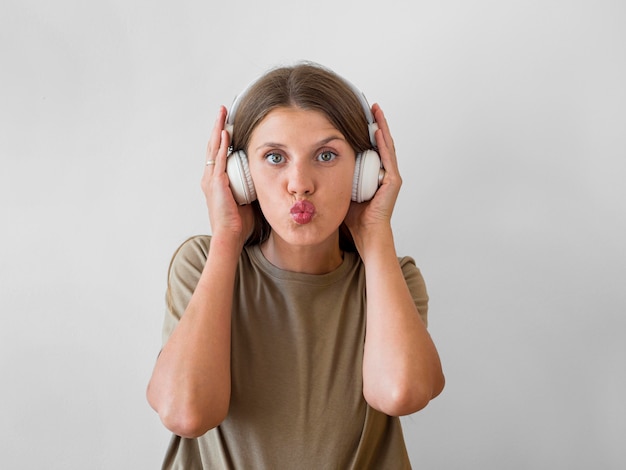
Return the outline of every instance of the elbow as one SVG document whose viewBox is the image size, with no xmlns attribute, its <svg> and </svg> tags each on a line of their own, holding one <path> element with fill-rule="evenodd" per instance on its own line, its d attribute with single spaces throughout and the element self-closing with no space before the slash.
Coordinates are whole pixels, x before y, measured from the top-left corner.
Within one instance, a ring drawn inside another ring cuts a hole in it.
<svg viewBox="0 0 626 470">
<path fill-rule="evenodd" d="M 443 390 L 445 386 L 445 377 L 443 373 L 440 369 L 436 379 L 433 386 L 431 399 L 433 399 L 437 397 Z"/>
<path fill-rule="evenodd" d="M 430 395 L 416 390 L 407 390 L 399 387 L 389 391 L 382 396 L 371 396 L 365 395 L 365 398 L 369 405 L 373 408 L 389 416 L 405 416 L 416 412 L 426 407 L 430 400 Z"/>
<path fill-rule="evenodd" d="M 177 435 L 186 438 L 196 438 L 201 436 L 210 430 L 218 426 L 227 417 L 229 406 L 229 401 L 227 400 L 216 406 L 201 406 L 192 401 L 183 404 L 184 400 L 160 400 L 148 387 L 147 396 L 150 405 L 158 414 L 161 421 L 168 430 Z"/>
<path fill-rule="evenodd" d="M 440 394 L 444 387 L 446 381 L 442 373 L 438 378 L 432 381 L 421 381 L 417 383 L 400 382 L 387 387 L 384 389 L 378 389 L 369 393 L 364 389 L 364 396 L 369 405 L 381 412 L 391 416 L 403 416 L 411 414 L 421 410 L 427 406 L 431 400 Z"/>
<path fill-rule="evenodd" d="M 226 417 L 227 412 L 221 413 L 214 413 L 210 416 L 200 413 L 189 411 L 178 410 L 173 412 L 167 412 L 159 413 L 160 418 L 164 426 L 173 433 L 184 438 L 196 438 L 201 436 L 210 430 L 218 426 Z"/>
</svg>

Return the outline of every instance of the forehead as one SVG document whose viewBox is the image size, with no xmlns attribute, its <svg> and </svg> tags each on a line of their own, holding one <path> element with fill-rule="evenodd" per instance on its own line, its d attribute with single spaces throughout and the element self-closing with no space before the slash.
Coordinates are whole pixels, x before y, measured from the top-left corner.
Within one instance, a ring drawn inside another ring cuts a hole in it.
<svg viewBox="0 0 626 470">
<path fill-rule="evenodd" d="M 269 112 L 258 124 L 252 133 L 251 139 L 253 140 L 267 134 L 273 135 L 277 137 L 282 135 L 286 137 L 293 133 L 309 135 L 324 133 L 330 133 L 339 135 L 343 137 L 340 131 L 336 129 L 326 115 L 322 111 L 304 109 L 297 107 L 278 107 Z"/>
</svg>

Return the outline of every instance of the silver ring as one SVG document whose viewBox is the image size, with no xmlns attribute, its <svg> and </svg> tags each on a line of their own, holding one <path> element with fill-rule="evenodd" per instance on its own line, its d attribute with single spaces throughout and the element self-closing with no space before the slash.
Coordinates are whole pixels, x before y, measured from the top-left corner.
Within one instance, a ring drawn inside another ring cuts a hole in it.
<svg viewBox="0 0 626 470">
<path fill-rule="evenodd" d="M 215 164 L 215 160 L 210 160 L 206 161 L 206 166 L 214 165 Z"/>
</svg>

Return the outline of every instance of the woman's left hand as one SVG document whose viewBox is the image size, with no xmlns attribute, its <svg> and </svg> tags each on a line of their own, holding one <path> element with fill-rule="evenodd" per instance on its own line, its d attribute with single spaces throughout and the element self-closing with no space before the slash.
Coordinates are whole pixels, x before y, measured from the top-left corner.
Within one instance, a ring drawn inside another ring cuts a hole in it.
<svg viewBox="0 0 626 470">
<path fill-rule="evenodd" d="M 372 112 L 379 128 L 375 134 L 378 151 L 385 173 L 382 183 L 371 200 L 363 203 L 352 202 L 345 221 L 352 234 L 357 247 L 360 252 L 365 238 L 390 232 L 392 214 L 402 182 L 398 167 L 394 143 L 384 113 L 378 104 L 373 104 Z"/>
<path fill-rule="evenodd" d="M 379 128 L 375 135 L 380 157 L 386 172 L 381 186 L 369 202 L 361 203 L 352 203 L 345 221 L 352 234 L 357 249 L 365 267 L 365 275 L 367 295 L 367 324 L 363 360 L 363 394 L 368 404 L 379 411 L 392 416 L 399 416 L 412 413 L 424 407 L 429 401 L 440 393 L 445 383 L 437 350 L 420 317 L 396 253 L 391 226 L 391 217 L 402 182 L 399 172 L 394 144 L 384 115 L 379 105 L 373 105 L 372 110 Z"/>
</svg>

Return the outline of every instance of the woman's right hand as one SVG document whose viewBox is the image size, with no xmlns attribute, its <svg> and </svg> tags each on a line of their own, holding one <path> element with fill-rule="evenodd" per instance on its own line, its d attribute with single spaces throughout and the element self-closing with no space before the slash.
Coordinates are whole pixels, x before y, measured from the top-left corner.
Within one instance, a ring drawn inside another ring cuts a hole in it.
<svg viewBox="0 0 626 470">
<path fill-rule="evenodd" d="M 200 275 L 181 316 L 180 308 L 175 313 L 180 318 L 159 355 L 147 391 L 148 402 L 158 413 L 165 426 L 175 434 L 190 438 L 199 437 L 222 422 L 228 414 L 231 394 L 231 317 L 238 264 L 245 241 L 253 226 L 252 206 L 238 206 L 232 194 L 226 170 L 229 142 L 229 135 L 224 129 L 226 109 L 221 107 L 208 143 L 206 159 L 210 164 L 205 166 L 201 185 L 206 198 L 212 232 L 209 250 Z M 197 265 L 188 265 L 194 258 L 187 259 L 181 254 L 180 264 L 172 272 L 170 280 L 184 286 L 178 293 L 180 302 L 188 296 L 189 283 L 196 278 L 201 260 Z"/>
<path fill-rule="evenodd" d="M 254 217 L 251 205 L 239 206 L 236 202 L 230 188 L 228 176 L 226 172 L 226 163 L 230 141 L 230 136 L 224 128 L 227 112 L 225 107 L 221 106 L 207 146 L 205 167 L 201 182 L 201 186 L 206 199 L 213 238 L 223 236 L 230 240 L 235 239 L 239 240 L 242 246 L 253 230 Z"/>
</svg>

